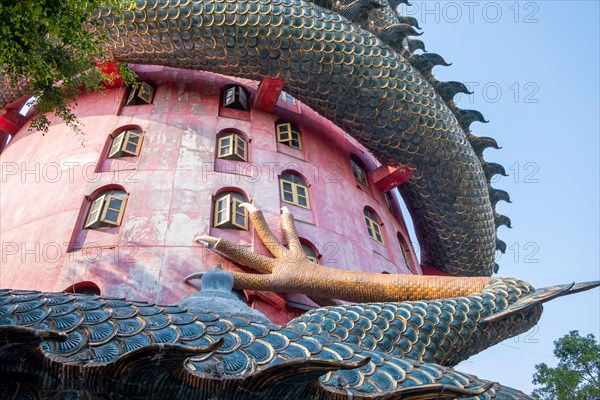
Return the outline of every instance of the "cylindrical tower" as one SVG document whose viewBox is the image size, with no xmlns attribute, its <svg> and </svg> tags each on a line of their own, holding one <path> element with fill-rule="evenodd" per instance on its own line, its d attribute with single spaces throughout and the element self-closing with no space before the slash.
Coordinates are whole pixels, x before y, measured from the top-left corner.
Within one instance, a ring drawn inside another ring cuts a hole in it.
<svg viewBox="0 0 600 400">
<path fill-rule="evenodd" d="M 239 268 L 193 241 L 195 236 L 203 234 L 228 238 L 263 254 L 269 253 L 257 237 L 241 203 L 249 202 L 265 212 L 266 219 L 279 235 L 279 209 L 285 205 L 293 214 L 306 252 L 322 264 L 341 269 L 386 273 L 422 274 L 403 219 L 396 190 L 384 193 L 379 179 L 383 168 L 363 147 L 330 122 L 282 91 L 271 113 L 255 107 L 261 100 L 257 82 L 164 67 L 136 66 L 141 85 L 136 89 L 118 88 L 81 96 L 74 110 L 84 127 L 81 137 L 59 120 L 54 120 L 47 134 L 21 128 L 2 152 L 2 185 L 1 208 L 2 262 L 0 286 L 55 291 L 102 291 L 103 295 L 138 299 L 163 304 L 173 303 L 197 290 L 181 281 L 187 274 L 208 270 L 221 261 L 226 269 Z M 283 322 L 315 305 L 306 296 L 247 292 L 240 295 L 276 322 Z"/>
</svg>

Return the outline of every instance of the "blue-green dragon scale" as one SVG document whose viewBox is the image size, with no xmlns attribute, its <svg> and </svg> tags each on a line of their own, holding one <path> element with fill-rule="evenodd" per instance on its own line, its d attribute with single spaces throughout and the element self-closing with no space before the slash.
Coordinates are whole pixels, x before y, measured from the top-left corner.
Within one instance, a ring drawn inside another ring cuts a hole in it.
<svg viewBox="0 0 600 400">
<path fill-rule="evenodd" d="M 54 398 L 52 394 L 112 393 L 128 399 L 142 398 L 245 399 L 349 399 L 442 399 L 446 398 L 499 399 L 530 399 L 523 393 L 478 379 L 434 363 L 404 357 L 402 352 L 386 352 L 376 347 L 339 340 L 335 332 L 310 333 L 312 324 L 293 323 L 283 327 L 253 322 L 245 318 L 198 312 L 191 313 L 179 306 L 164 306 L 96 296 L 9 290 L 0 290 L 0 360 L 11 360 L 0 363 L 0 398 L 31 398 L 26 395 Z M 431 301 L 426 306 L 448 310 L 450 319 L 465 320 L 474 306 L 483 317 L 487 304 L 465 299 L 456 299 L 456 304 L 464 304 L 467 311 L 463 312 L 458 305 L 452 309 Z M 403 307 L 408 323 L 426 320 L 416 303 L 412 308 Z M 432 346 L 444 347 L 445 339 L 428 334 Z M 517 291 L 527 291 L 527 286 L 515 280 L 508 285 Z M 417 336 L 413 344 L 419 342 L 427 328 L 424 324 L 419 328 L 414 328 Z M 510 295 L 501 301 L 489 299 L 499 309 L 512 299 Z M 2 396 L 2 392 L 23 390 L 23 397 Z M 10 376 L 18 376 L 21 383 L 18 388 L 13 387 Z M 386 334 L 396 328 L 390 324 L 379 329 Z M 467 338 L 465 345 L 476 344 L 473 338 Z M 343 314 L 349 317 L 354 311 L 349 307 Z M 313 315 L 329 315 L 317 310 Z M 329 316 L 340 310 L 330 309 Z M 373 335 L 373 329 L 368 329 L 368 335 Z M 403 347 L 399 341 L 394 346 Z"/>
<path fill-rule="evenodd" d="M 288 325 L 302 331 L 317 334 L 326 334 L 337 339 L 341 342 L 358 344 L 367 350 L 376 350 L 400 357 L 448 366 L 453 366 L 495 344 L 530 329 L 538 322 L 542 312 L 542 304 L 535 304 L 520 312 L 510 313 L 505 318 L 491 322 L 489 318 L 505 310 L 510 306 L 532 297 L 535 291 L 529 284 L 515 279 L 493 279 L 483 290 L 470 296 L 429 301 L 412 301 L 359 304 L 320 308 L 308 312 L 289 322 Z"/>
</svg>

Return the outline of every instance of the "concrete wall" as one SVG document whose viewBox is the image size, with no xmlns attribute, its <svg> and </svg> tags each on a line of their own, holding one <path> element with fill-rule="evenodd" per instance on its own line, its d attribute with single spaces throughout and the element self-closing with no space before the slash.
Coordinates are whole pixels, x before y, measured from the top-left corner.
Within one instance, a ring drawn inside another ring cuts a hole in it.
<svg viewBox="0 0 600 400">
<path fill-rule="evenodd" d="M 104 93 L 82 96 L 75 109 L 83 125 L 83 135 L 78 135 L 57 119 L 47 133 L 29 132 L 26 126 L 18 132 L 1 154 L 2 170 L 0 197 L 2 257 L 0 272 L 0 287 L 61 291 L 79 281 L 92 281 L 102 289 L 103 294 L 162 303 L 171 303 L 194 292 L 196 288 L 181 281 L 188 273 L 210 270 L 220 261 L 227 270 L 236 267 L 195 243 L 194 237 L 201 234 L 226 237 L 267 255 L 266 250 L 251 228 L 246 232 L 211 228 L 212 197 L 223 188 L 238 188 L 257 207 L 261 209 L 279 237 L 279 208 L 286 204 L 296 217 L 299 235 L 314 244 L 320 255 L 320 262 L 334 268 L 393 273 L 422 273 L 411 248 L 412 267 L 405 265 L 397 235 L 404 235 L 410 243 L 395 193 L 390 210 L 383 195 L 371 181 L 368 188 L 356 186 L 349 161 L 349 154 L 356 154 L 370 171 L 379 166 L 364 149 L 335 126 L 304 105 L 280 101 L 272 115 L 254 109 L 250 112 L 219 112 L 219 90 L 228 83 L 242 83 L 254 97 L 258 83 L 221 77 L 213 74 L 154 67 L 138 67 L 139 76 L 158 85 L 153 105 L 122 106 L 126 89 L 112 89 Z M 82 229 L 92 195 L 105 188 L 122 188 L 130 194 L 121 227 L 96 230 Z M 110 134 L 125 126 L 137 126 L 145 133 L 140 156 L 115 160 L 105 159 Z M 215 164 L 216 135 L 221 131 L 232 128 L 242 132 L 250 139 L 248 163 L 220 160 Z M 303 176 L 309 186 L 311 210 L 280 202 L 278 175 L 290 169 Z M 295 150 L 276 142 L 274 123 L 280 119 L 291 120 L 301 129 L 303 150 Z M 368 236 L 363 214 L 364 206 L 372 207 L 382 221 L 385 245 L 378 244 Z M 279 323 L 291 318 L 297 311 L 274 307 L 264 296 L 250 299 Z M 294 301 L 308 303 L 302 296 L 289 296 Z"/>
</svg>

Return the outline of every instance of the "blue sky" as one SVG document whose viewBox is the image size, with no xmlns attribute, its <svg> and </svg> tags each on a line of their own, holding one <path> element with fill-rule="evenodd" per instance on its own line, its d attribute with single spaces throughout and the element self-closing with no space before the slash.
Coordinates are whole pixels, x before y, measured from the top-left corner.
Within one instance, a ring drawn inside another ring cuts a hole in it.
<svg viewBox="0 0 600 400">
<path fill-rule="evenodd" d="M 595 1 L 481 1 L 412 1 L 413 6 L 402 10 L 418 19 L 424 33 L 421 37 L 428 51 L 438 53 L 454 65 L 447 67 L 435 67 L 434 72 L 438 79 L 468 82 L 475 93 L 471 96 L 463 95 L 458 102 L 460 107 L 480 110 L 490 122 L 486 124 L 473 123 L 473 134 L 495 137 L 503 148 L 499 151 L 488 149 L 484 155 L 487 160 L 503 164 L 511 176 L 499 179 L 493 186 L 509 191 L 513 204 L 500 203 L 498 210 L 512 219 L 513 229 L 501 228 L 499 236 L 510 248 L 499 258 L 500 276 L 518 277 L 538 288 L 564 282 L 600 280 L 599 241 L 599 131 L 599 47 L 599 3 Z M 534 388 L 531 382 L 535 364 L 543 362 L 553 365 L 553 341 L 574 329 L 600 337 L 600 289 L 548 302 L 539 325 L 528 333 L 506 341 L 460 364 L 457 368 L 529 392 Z"/>
</svg>

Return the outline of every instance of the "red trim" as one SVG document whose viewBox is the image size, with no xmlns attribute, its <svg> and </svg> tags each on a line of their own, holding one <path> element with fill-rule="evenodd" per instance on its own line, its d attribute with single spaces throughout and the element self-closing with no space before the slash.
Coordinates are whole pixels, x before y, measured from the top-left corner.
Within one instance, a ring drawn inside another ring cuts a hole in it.
<svg viewBox="0 0 600 400">
<path fill-rule="evenodd" d="M 22 108 L 27 102 L 31 97 L 26 95 L 10 103 L 5 106 L 6 110 L 16 110 L 17 112 L 21 110 Z"/>
<path fill-rule="evenodd" d="M 104 83 L 105 88 L 110 89 L 122 87 L 125 84 L 119 70 L 116 67 L 114 61 L 106 61 L 101 63 L 95 63 L 98 67 L 103 73 L 107 75 L 107 79 Z M 111 83 L 108 79 L 112 79 Z"/>
<path fill-rule="evenodd" d="M 8 134 L 13 135 L 18 131 L 18 127 L 7 119 L 5 116 L 0 116 L 0 131 Z"/>
<path fill-rule="evenodd" d="M 257 91 L 256 100 L 254 104 L 254 108 L 268 113 L 272 113 L 276 105 L 285 81 L 279 78 L 264 77 L 260 83 Z"/>
<path fill-rule="evenodd" d="M 248 299 L 250 300 L 253 297 L 260 299 L 273 306 L 281 310 L 285 310 L 287 302 L 283 296 L 276 293 L 259 291 L 244 290 Z"/>
<path fill-rule="evenodd" d="M 101 294 L 100 288 L 94 283 L 90 281 L 84 281 L 75 283 L 62 291 L 68 293 L 80 293 L 91 292 L 97 295 Z"/>
<path fill-rule="evenodd" d="M 8 143 L 7 143 L 9 138 L 11 138 L 11 135 L 0 130 L 0 153 L 2 153 L 2 152 Z"/>
<path fill-rule="evenodd" d="M 25 123 L 27 120 L 27 118 L 20 115 L 18 110 L 12 109 L 5 109 L 3 115 L 0 116 L 0 131 L 11 135 L 15 135 Z"/>
<path fill-rule="evenodd" d="M 393 166 L 385 165 L 372 172 L 372 179 L 378 189 L 383 192 L 387 192 L 407 181 L 411 177 L 414 170 L 408 166 L 400 164 L 401 165 Z"/>
<path fill-rule="evenodd" d="M 451 275 L 434 267 L 426 264 L 421 264 L 421 269 L 424 275 L 447 276 Z"/>
</svg>

